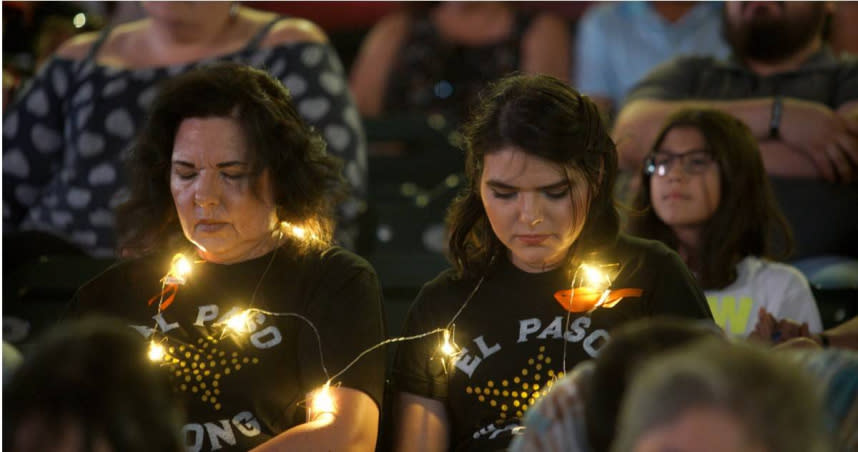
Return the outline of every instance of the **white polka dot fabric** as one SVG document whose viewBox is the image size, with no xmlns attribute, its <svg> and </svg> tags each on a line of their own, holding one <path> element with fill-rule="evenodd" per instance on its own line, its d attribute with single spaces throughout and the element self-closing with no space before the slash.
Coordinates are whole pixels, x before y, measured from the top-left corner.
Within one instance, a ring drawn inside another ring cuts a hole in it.
<svg viewBox="0 0 858 452">
<path fill-rule="evenodd" d="M 45 230 L 73 242 L 93 255 L 103 257 L 112 255 L 115 247 L 113 209 L 125 199 L 123 158 L 156 94 L 159 82 L 203 64 L 226 60 L 244 62 L 269 71 L 288 87 L 299 113 L 327 140 L 329 152 L 344 160 L 344 172 L 352 190 L 351 198 L 340 207 L 340 227 L 346 227 L 354 221 L 355 209 L 347 207 L 361 204 L 365 194 L 367 176 L 364 134 L 338 57 L 331 46 L 315 43 L 294 43 L 266 49 L 249 49 L 196 64 L 137 70 L 124 70 L 101 66 L 89 61 L 78 62 L 55 57 L 44 66 L 3 119 L 3 218 L 5 231 L 33 229 Z"/>
</svg>

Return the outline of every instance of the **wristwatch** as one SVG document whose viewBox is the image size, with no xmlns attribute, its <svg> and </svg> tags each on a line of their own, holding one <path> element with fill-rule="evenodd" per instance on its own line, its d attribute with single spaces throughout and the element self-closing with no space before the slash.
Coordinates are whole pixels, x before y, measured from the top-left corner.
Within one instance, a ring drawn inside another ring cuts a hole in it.
<svg viewBox="0 0 858 452">
<path fill-rule="evenodd" d="M 780 127 L 781 119 L 783 111 L 783 101 L 781 95 L 776 95 L 773 100 L 771 110 L 771 117 L 769 127 L 769 138 L 774 139 L 779 138 L 780 134 Z"/>
</svg>

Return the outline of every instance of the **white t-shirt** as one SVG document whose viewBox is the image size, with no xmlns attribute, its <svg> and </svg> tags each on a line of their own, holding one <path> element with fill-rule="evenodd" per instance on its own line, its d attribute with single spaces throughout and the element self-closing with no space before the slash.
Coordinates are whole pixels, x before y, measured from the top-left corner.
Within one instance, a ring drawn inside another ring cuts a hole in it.
<svg viewBox="0 0 858 452">
<path fill-rule="evenodd" d="M 764 308 L 777 319 L 787 318 L 800 323 L 807 323 L 812 334 L 822 331 L 822 323 L 816 303 L 807 280 L 796 268 L 788 265 L 748 256 L 737 264 L 737 279 L 725 289 L 704 291 L 716 323 L 731 337 L 747 337 L 757 324 L 759 308 Z"/>
</svg>

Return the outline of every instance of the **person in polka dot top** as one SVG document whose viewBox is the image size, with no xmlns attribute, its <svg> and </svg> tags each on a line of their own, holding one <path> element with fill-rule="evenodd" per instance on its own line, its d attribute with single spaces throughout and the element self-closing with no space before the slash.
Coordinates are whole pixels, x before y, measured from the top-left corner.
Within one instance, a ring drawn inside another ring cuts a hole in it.
<svg viewBox="0 0 858 452">
<path fill-rule="evenodd" d="M 326 139 L 328 151 L 345 161 L 344 172 L 351 188 L 351 196 L 339 206 L 340 227 L 337 236 L 346 247 L 353 243 L 355 218 L 363 208 L 367 174 L 364 136 L 360 119 L 347 86 L 340 60 L 320 29 L 306 20 L 282 17 L 240 6 L 235 2 L 143 2 L 148 17 L 98 33 L 82 34 L 63 45 L 22 91 L 3 119 L 3 232 L 40 231 L 63 240 L 95 257 L 113 257 L 117 251 L 113 209 L 126 198 L 125 177 L 122 161 L 162 81 L 186 71 L 218 61 L 238 62 L 267 70 L 289 89 L 299 112 Z"/>
</svg>

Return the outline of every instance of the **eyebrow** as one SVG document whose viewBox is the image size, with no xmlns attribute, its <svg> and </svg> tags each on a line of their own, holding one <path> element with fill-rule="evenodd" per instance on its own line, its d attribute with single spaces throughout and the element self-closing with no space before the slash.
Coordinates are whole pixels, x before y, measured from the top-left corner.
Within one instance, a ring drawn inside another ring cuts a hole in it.
<svg viewBox="0 0 858 452">
<path fill-rule="evenodd" d="M 491 179 L 491 180 L 486 181 L 486 186 L 487 185 L 493 188 L 508 190 L 519 190 L 520 187 L 513 186 L 500 181 L 495 180 Z M 534 189 L 539 190 L 549 190 L 568 187 L 568 183 L 565 179 L 557 182 L 543 186 L 537 187 Z"/>
<path fill-rule="evenodd" d="M 668 149 L 658 149 L 654 151 L 654 153 L 667 154 L 674 156 L 684 155 L 694 153 L 706 153 L 709 151 L 703 147 L 699 149 L 691 149 L 685 152 L 675 152 Z"/>
<path fill-rule="evenodd" d="M 216 168 L 226 168 L 239 166 L 241 167 L 248 166 L 248 163 L 241 161 L 227 161 L 216 164 Z M 191 168 L 197 168 L 193 163 L 181 160 L 174 160 L 171 162 L 175 165 Z"/>
</svg>

